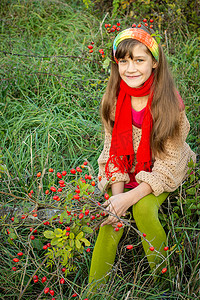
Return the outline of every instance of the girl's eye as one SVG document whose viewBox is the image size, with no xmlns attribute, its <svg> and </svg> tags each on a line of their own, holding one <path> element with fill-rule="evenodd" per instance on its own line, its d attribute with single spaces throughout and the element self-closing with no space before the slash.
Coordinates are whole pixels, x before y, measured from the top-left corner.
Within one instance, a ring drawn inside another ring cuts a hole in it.
<svg viewBox="0 0 200 300">
<path fill-rule="evenodd" d="M 143 59 L 137 59 L 137 62 L 143 62 Z"/>
<path fill-rule="evenodd" d="M 126 63 L 128 61 L 124 59 L 120 59 L 119 62 L 122 63 Z"/>
</svg>

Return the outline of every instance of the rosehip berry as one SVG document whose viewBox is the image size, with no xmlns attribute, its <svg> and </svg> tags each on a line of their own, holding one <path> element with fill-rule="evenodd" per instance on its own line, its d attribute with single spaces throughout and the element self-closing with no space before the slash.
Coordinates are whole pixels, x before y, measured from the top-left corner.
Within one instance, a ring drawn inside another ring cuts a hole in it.
<svg viewBox="0 0 200 300">
<path fill-rule="evenodd" d="M 83 179 L 81 179 L 82 184 L 83 183 L 85 183 L 87 182 Z"/>
<path fill-rule="evenodd" d="M 62 178 L 62 174 L 58 172 L 57 171 L 57 176 L 60 180 Z"/>
<path fill-rule="evenodd" d="M 132 27 L 136 27 L 136 26 L 135 22 L 133 25 L 132 23 Z"/>
<path fill-rule="evenodd" d="M 83 164 L 86 165 L 89 163 L 86 161 L 84 161 Z"/>
<path fill-rule="evenodd" d="M 146 28 L 148 25 L 148 23 L 145 23 Z"/>
<path fill-rule="evenodd" d="M 92 186 L 95 186 L 95 182 L 93 180 L 91 183 Z"/>
<path fill-rule="evenodd" d="M 80 189 L 76 189 L 75 191 L 76 193 L 80 193 Z"/>
<path fill-rule="evenodd" d="M 143 237 L 146 237 L 146 235 L 147 234 L 143 233 Z"/>
<path fill-rule="evenodd" d="M 108 24 L 105 24 L 105 28 L 109 27 L 108 26 Z"/>
<path fill-rule="evenodd" d="M 11 221 L 14 221 L 14 217 L 13 218 L 12 216 Z"/>
<path fill-rule="evenodd" d="M 33 228 L 30 228 L 31 233 L 33 230 Z"/>
<path fill-rule="evenodd" d="M 27 216 L 23 215 L 22 214 L 21 219 L 25 219 L 26 217 Z"/>
<path fill-rule="evenodd" d="M 150 19 L 150 23 L 153 23 L 155 21 L 152 19 Z"/>
<path fill-rule="evenodd" d="M 165 248 L 164 246 L 164 251 L 168 251 L 169 249 L 169 247 L 167 245 Z"/>
<path fill-rule="evenodd" d="M 118 26 L 117 31 L 120 31 L 120 27 L 119 28 Z"/>
<path fill-rule="evenodd" d="M 47 247 L 51 247 L 51 243 L 47 243 Z"/>
<path fill-rule="evenodd" d="M 91 177 L 93 176 L 89 175 L 88 174 L 87 179 L 91 180 L 93 178 Z"/>
<path fill-rule="evenodd" d="M 119 228 L 117 227 L 113 229 L 116 231 L 119 231 Z"/>
<path fill-rule="evenodd" d="M 62 171 L 62 176 L 66 176 L 67 172 L 66 171 Z"/>
<path fill-rule="evenodd" d="M 156 249 L 153 247 L 148 248 L 151 250 L 149 251 L 154 251 Z"/>
<path fill-rule="evenodd" d="M 94 43 L 92 40 L 91 44 L 93 45 Z M 87 162 L 86 161 L 86 163 L 87 163 Z"/>
<path fill-rule="evenodd" d="M 92 250 L 89 248 L 87 248 L 86 251 L 88 253 Z"/>
<path fill-rule="evenodd" d="M 59 223 L 62 224 L 64 223 L 59 220 Z"/>
<path fill-rule="evenodd" d="M 55 195 L 54 197 L 53 195 L 53 200 L 58 200 L 59 196 Z"/>
<path fill-rule="evenodd" d="M 77 293 L 75 293 L 71 296 L 73 297 L 77 297 L 78 296 Z"/>
<path fill-rule="evenodd" d="M 58 188 L 57 192 L 58 190 L 58 192 L 62 192 L 62 188 Z"/>
<path fill-rule="evenodd" d="M 119 222 L 117 225 L 118 228 L 120 228 L 124 225 L 123 224 Z"/>
<path fill-rule="evenodd" d="M 66 231 L 70 231 L 70 227 L 68 225 L 66 228 Z"/>
<path fill-rule="evenodd" d="M 90 218 L 92 219 L 90 220 L 94 220 L 95 218 L 95 216 L 93 214 Z"/>
<path fill-rule="evenodd" d="M 37 213 L 35 213 L 34 212 L 33 217 L 37 217 Z"/>
<path fill-rule="evenodd" d="M 34 240 L 35 238 L 32 234 L 30 237 L 31 240 Z"/>
<path fill-rule="evenodd" d="M 65 282 L 64 278 L 61 278 L 60 281 L 61 284 L 64 284 Z"/>
<path fill-rule="evenodd" d="M 56 192 L 56 188 L 52 186 L 51 188 L 50 186 L 50 190 L 53 192 Z"/>
<path fill-rule="evenodd" d="M 12 270 L 15 271 L 18 269 L 16 267 L 12 267 Z"/>
<path fill-rule="evenodd" d="M 49 247 L 46 245 L 44 245 L 43 248 L 45 250 Z"/>
<path fill-rule="evenodd" d="M 153 25 L 148 26 L 152 29 L 153 27 Z"/>
<path fill-rule="evenodd" d="M 60 270 L 63 272 L 67 271 L 66 270 L 66 268 L 64 267 Z"/>
<path fill-rule="evenodd" d="M 133 249 L 133 245 L 128 245 L 125 247 L 129 250 Z"/>
<path fill-rule="evenodd" d="M 138 28 L 142 27 L 141 26 L 141 24 L 138 24 Z"/>
<path fill-rule="evenodd" d="M 45 193 L 46 195 L 49 194 L 49 190 L 46 190 Z"/>
<path fill-rule="evenodd" d="M 72 197 L 76 200 L 79 200 L 80 198 L 78 194 L 77 194 Z"/>
<path fill-rule="evenodd" d="M 162 272 L 162 274 L 166 273 L 167 272 L 167 268 L 165 268 L 167 267 L 163 268 L 161 272 Z"/>
<path fill-rule="evenodd" d="M 53 168 L 49 168 L 49 172 L 53 172 L 54 171 Z"/>
<path fill-rule="evenodd" d="M 118 22 L 117 21 L 117 26 L 120 26 L 122 24 Z"/>
<path fill-rule="evenodd" d="M 41 175 L 41 172 L 38 172 L 37 175 L 38 179 Z"/>
<path fill-rule="evenodd" d="M 146 21 L 147 23 L 147 19 L 143 19 L 144 24 Z"/>
<path fill-rule="evenodd" d="M 71 234 L 68 232 L 66 232 L 66 236 L 69 236 Z"/>
<path fill-rule="evenodd" d="M 19 256 L 22 256 L 23 254 L 24 253 L 20 252 L 16 254 Z"/>
<path fill-rule="evenodd" d="M 90 211 L 87 209 L 86 208 L 85 212 L 86 217 L 88 215 Z"/>
<path fill-rule="evenodd" d="M 33 278 L 34 279 L 38 279 L 38 275 L 34 275 Z"/>
<path fill-rule="evenodd" d="M 88 45 L 89 50 L 90 49 L 93 49 L 93 46 L 92 45 Z"/>
<path fill-rule="evenodd" d="M 55 293 L 54 290 L 50 290 L 49 292 L 51 296 L 54 296 Z"/>
<path fill-rule="evenodd" d="M 109 195 L 106 193 L 105 192 L 104 197 L 107 201 L 109 199 Z"/>
<path fill-rule="evenodd" d="M 84 216 L 84 214 L 82 213 L 79 214 L 79 219 L 82 219 Z"/>
<path fill-rule="evenodd" d="M 96 217 L 99 218 L 100 216 L 100 214 L 96 214 Z"/>
<path fill-rule="evenodd" d="M 74 169 L 72 169 L 70 170 L 71 174 L 75 174 L 76 172 L 76 170 Z"/>
<path fill-rule="evenodd" d="M 105 212 L 101 212 L 101 216 L 105 216 Z"/>
<path fill-rule="evenodd" d="M 19 259 L 18 258 L 14 258 L 13 261 L 15 262 L 19 262 Z"/>
<path fill-rule="evenodd" d="M 34 283 L 37 283 L 39 280 L 38 279 L 34 279 Z"/>
<path fill-rule="evenodd" d="M 102 179 L 102 176 L 98 176 L 99 183 Z"/>
<path fill-rule="evenodd" d="M 46 282 L 47 278 L 48 277 L 44 276 L 41 281 L 42 281 L 42 283 Z"/>
<path fill-rule="evenodd" d="M 49 291 L 50 289 L 48 287 L 44 289 L 44 293 L 46 294 L 50 292 Z"/>
</svg>

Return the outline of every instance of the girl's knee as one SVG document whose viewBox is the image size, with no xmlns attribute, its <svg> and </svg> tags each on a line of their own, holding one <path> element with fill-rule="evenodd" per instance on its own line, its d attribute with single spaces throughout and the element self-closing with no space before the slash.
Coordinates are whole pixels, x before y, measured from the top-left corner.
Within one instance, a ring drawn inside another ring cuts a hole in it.
<svg viewBox="0 0 200 300">
<path fill-rule="evenodd" d="M 133 206 L 133 215 L 134 219 L 140 218 L 147 219 L 151 218 L 153 216 L 154 218 L 157 214 L 159 206 L 156 198 L 153 194 L 149 194 L 140 200 L 134 205 Z"/>
</svg>

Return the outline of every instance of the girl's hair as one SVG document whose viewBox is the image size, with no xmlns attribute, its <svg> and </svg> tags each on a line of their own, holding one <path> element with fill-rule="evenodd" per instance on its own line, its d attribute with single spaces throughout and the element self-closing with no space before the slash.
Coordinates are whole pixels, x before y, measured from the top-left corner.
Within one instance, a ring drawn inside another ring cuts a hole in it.
<svg viewBox="0 0 200 300">
<path fill-rule="evenodd" d="M 177 93 L 173 79 L 169 70 L 165 55 L 161 46 L 159 44 L 159 59 L 157 66 L 154 70 L 154 82 L 152 87 L 153 91 L 153 98 L 151 106 L 151 110 L 153 121 L 153 125 L 151 133 L 151 148 L 153 156 L 165 153 L 165 145 L 168 138 L 176 138 L 179 134 L 179 126 L 180 106 Z M 111 72 L 105 93 L 102 100 L 101 109 L 101 114 L 103 123 L 107 130 L 111 133 L 114 125 L 114 121 L 112 118 L 113 109 L 116 104 L 116 99 L 118 95 L 121 78 L 118 71 L 118 66 L 115 62 L 113 55 L 112 54 Z M 132 59 L 132 51 L 135 45 L 142 44 L 138 41 L 133 39 L 125 39 L 118 46 L 115 56 L 118 59 L 123 58 L 127 55 Z M 149 29 L 144 28 L 143 30 L 149 33 Z M 147 51 L 151 56 L 152 54 L 147 47 Z M 152 60 L 155 60 L 152 55 Z"/>
</svg>

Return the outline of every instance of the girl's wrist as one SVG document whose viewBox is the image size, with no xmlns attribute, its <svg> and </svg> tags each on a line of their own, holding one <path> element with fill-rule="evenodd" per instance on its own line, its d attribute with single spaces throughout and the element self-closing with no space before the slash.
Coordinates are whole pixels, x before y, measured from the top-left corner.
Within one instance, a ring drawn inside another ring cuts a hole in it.
<svg viewBox="0 0 200 300">
<path fill-rule="evenodd" d="M 153 193 L 152 192 L 152 189 L 150 185 L 144 182 L 143 182 L 140 184 L 135 188 L 127 192 L 126 191 L 127 200 L 130 204 L 130 206 L 135 204 L 141 199 L 149 194 Z"/>
</svg>

